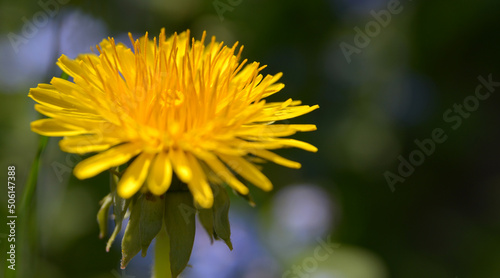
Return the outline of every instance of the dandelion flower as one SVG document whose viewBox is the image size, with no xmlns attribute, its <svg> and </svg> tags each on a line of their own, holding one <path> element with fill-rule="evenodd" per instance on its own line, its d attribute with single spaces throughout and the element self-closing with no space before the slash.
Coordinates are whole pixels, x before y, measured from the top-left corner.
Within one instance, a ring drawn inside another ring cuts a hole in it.
<svg viewBox="0 0 500 278">
<path fill-rule="evenodd" d="M 309 124 L 283 124 L 275 123 L 314 111 L 318 106 L 301 105 L 300 101 L 290 99 L 283 102 L 266 102 L 265 98 L 280 91 L 285 85 L 278 82 L 282 74 L 264 76 L 260 73 L 265 67 L 256 62 L 248 63 L 240 58 L 243 47 L 238 47 L 237 43 L 230 47 L 216 41 L 214 36 L 205 46 L 205 32 L 200 40 L 191 39 L 188 31 L 167 38 L 163 29 L 158 38 L 148 39 L 148 35 L 136 40 L 129 34 L 133 50 L 111 38 L 103 40 L 97 48 L 98 53 L 83 54 L 74 59 L 62 55 L 56 64 L 73 79 L 53 78 L 49 84 L 41 84 L 30 90 L 29 96 L 37 102 L 34 109 L 48 117 L 32 122 L 31 129 L 40 135 L 65 137 L 59 142 L 62 151 L 78 154 L 97 153 L 79 163 L 74 169 L 74 175 L 80 179 L 90 178 L 106 170 L 129 163 L 117 185 L 117 194 L 127 200 L 139 191 L 161 196 L 170 188 L 173 174 L 188 187 L 196 204 L 203 208 L 210 208 L 215 200 L 210 184 L 215 181 L 226 184 L 243 196 L 249 192 L 242 179 L 264 190 L 272 190 L 272 184 L 254 163 L 256 157 L 292 168 L 299 168 L 300 164 L 277 155 L 271 150 L 293 147 L 315 152 L 316 148 L 310 144 L 286 137 L 298 132 L 313 131 L 317 126 Z"/>
</svg>

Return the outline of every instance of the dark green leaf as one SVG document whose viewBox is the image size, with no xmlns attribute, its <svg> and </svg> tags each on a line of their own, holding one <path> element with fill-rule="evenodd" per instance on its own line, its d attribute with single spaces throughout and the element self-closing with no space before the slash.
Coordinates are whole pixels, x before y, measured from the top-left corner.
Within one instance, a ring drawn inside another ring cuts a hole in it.
<svg viewBox="0 0 500 278">
<path fill-rule="evenodd" d="M 213 213 L 214 219 L 214 228 L 215 238 L 219 237 L 225 241 L 230 250 L 232 250 L 232 244 L 230 238 L 231 231 L 230 230 L 230 225 L 228 216 L 230 204 L 230 200 L 226 190 L 221 186 L 216 185 L 219 187 L 218 190 L 214 190 L 217 194 L 214 195 Z"/>
<path fill-rule="evenodd" d="M 199 210 L 198 208 L 198 216 L 201 223 L 204 228 L 208 234 L 212 244 L 214 239 L 213 235 L 214 231 L 214 219 L 213 212 L 212 208 L 208 209 L 204 209 L 200 208 Z"/>
<path fill-rule="evenodd" d="M 124 199 L 118 196 L 116 191 L 116 187 L 118 182 L 118 178 L 115 174 L 110 174 L 110 188 L 112 193 L 113 199 L 113 211 L 115 224 L 115 228 L 112 234 L 109 239 L 106 247 L 106 251 L 109 252 L 111 246 L 121 229 L 123 220 L 125 216 L 127 210 L 130 203 L 130 199 Z"/>
<path fill-rule="evenodd" d="M 99 226 L 100 231 L 99 236 L 101 239 L 105 237 L 107 233 L 108 222 L 109 216 L 109 211 L 110 207 L 113 202 L 113 198 L 111 193 L 110 192 L 101 202 L 101 207 L 97 215 L 97 219 Z"/>
<path fill-rule="evenodd" d="M 131 208 L 130 218 L 123 237 L 122 242 L 122 255 L 121 268 L 124 269 L 132 258 L 141 250 L 140 229 L 140 225 L 141 211 L 142 207 L 140 204 L 140 200 L 137 200 Z"/>
<path fill-rule="evenodd" d="M 165 199 L 165 214 L 164 216 L 166 229 L 170 239 L 170 260 L 172 275 L 172 277 L 177 277 L 187 265 L 190 257 L 194 241 L 195 231 L 195 217 L 196 211 L 193 204 L 192 195 L 188 192 L 167 192 Z"/>
<path fill-rule="evenodd" d="M 142 256 L 145 257 L 147 253 L 147 250 L 152 241 L 156 236 L 159 232 L 161 228 L 163 223 L 164 205 L 164 195 L 160 196 L 156 196 L 148 192 L 141 196 L 140 201 L 141 208 L 140 229 L 140 237 L 142 249 Z"/>
</svg>

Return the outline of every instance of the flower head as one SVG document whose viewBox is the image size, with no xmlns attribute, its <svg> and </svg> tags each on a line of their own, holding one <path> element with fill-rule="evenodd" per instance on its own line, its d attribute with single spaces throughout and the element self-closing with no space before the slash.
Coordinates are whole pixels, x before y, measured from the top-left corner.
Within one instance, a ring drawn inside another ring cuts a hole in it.
<svg viewBox="0 0 500 278">
<path fill-rule="evenodd" d="M 65 136 L 60 142 L 60 148 L 65 152 L 81 154 L 98 153 L 80 162 L 74 169 L 74 175 L 80 179 L 90 178 L 108 169 L 129 163 L 117 186 L 117 192 L 123 198 L 129 198 L 141 189 L 160 196 L 170 188 L 173 172 L 188 187 L 198 205 L 207 208 L 212 206 L 214 198 L 209 183 L 225 183 L 243 195 L 248 194 L 248 189 L 233 172 L 264 190 L 272 190 L 272 184 L 249 157 L 258 157 L 292 168 L 299 168 L 300 164 L 281 157 L 269 150 L 287 147 L 295 147 L 314 152 L 316 148 L 310 144 L 285 137 L 300 131 L 312 131 L 316 129 L 315 125 L 303 124 L 275 124 L 276 121 L 289 119 L 311 112 L 319 107 L 303 105 L 298 101 L 290 99 L 284 102 L 268 103 L 265 98 L 281 90 L 285 86 L 277 82 L 282 74 L 264 76 L 259 73 L 264 67 L 256 62 L 240 61 L 242 47 L 228 47 L 216 41 L 214 36 L 205 46 L 205 32 L 200 40 L 190 39 L 189 31 L 166 38 L 164 29 L 157 38 L 149 40 L 147 35 L 135 41 L 130 34 L 133 50 L 111 38 L 104 40 L 97 47 L 99 54 L 82 54 L 74 60 L 62 55 L 56 64 L 74 80 L 70 81 L 54 77 L 49 84 L 41 84 L 30 90 L 29 96 L 37 102 L 35 109 L 49 118 L 34 121 L 31 125 L 33 131 L 46 136 Z"/>
</svg>

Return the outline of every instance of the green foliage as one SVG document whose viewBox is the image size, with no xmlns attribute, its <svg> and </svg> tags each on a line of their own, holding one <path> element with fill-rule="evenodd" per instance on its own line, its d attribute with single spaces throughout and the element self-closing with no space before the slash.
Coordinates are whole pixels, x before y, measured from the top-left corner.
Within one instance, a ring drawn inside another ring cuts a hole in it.
<svg viewBox="0 0 500 278">
<path fill-rule="evenodd" d="M 170 240 L 170 261 L 172 277 L 177 277 L 187 265 L 191 254 L 194 241 L 195 231 L 195 210 L 192 196 L 190 192 L 174 192 L 166 193 L 165 202 L 165 211 L 164 218 L 166 230 Z"/>
</svg>

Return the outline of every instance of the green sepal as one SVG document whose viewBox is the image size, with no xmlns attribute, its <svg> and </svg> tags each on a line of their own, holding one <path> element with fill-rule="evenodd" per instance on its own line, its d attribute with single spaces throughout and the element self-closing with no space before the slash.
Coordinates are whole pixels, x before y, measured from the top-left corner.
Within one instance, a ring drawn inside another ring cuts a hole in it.
<svg viewBox="0 0 500 278">
<path fill-rule="evenodd" d="M 140 227 L 141 212 L 142 208 L 140 198 L 141 200 L 142 196 L 138 197 L 130 208 L 130 214 L 129 221 L 125 230 L 124 235 L 122 241 L 122 253 L 121 268 L 124 269 L 133 257 L 141 250 Z"/>
<path fill-rule="evenodd" d="M 114 230 L 107 243 L 106 247 L 106 251 L 109 252 L 111 246 L 122 227 L 122 223 L 130 203 L 130 199 L 124 199 L 118 196 L 116 191 L 116 187 L 118 183 L 118 177 L 112 173 L 110 175 L 110 187 L 113 200 L 113 214 L 114 218 L 115 226 Z"/>
<path fill-rule="evenodd" d="M 234 193 L 246 200 L 251 207 L 255 207 L 256 205 L 255 200 L 254 202 L 253 198 L 250 193 L 249 193 L 245 195 L 240 193 L 235 190 L 233 190 Z"/>
<path fill-rule="evenodd" d="M 101 202 L 101 207 L 97 215 L 97 219 L 100 231 L 99 236 L 101 239 L 105 237 L 107 233 L 109 214 L 110 206 L 111 206 L 113 202 L 113 198 L 111 193 L 110 192 Z"/>
<path fill-rule="evenodd" d="M 212 208 L 208 209 L 198 208 L 198 217 L 200 221 L 200 222 L 206 231 L 207 232 L 212 244 L 213 244 L 214 240 L 214 221 L 213 210 Z"/>
<path fill-rule="evenodd" d="M 145 257 L 147 253 L 147 250 L 152 241 L 160 231 L 163 223 L 164 205 L 164 196 L 156 196 L 148 192 L 148 193 L 138 195 L 131 209 L 130 218 L 122 240 L 122 258 L 121 267 L 125 268 L 129 261 L 142 250 L 141 256 Z"/>
<path fill-rule="evenodd" d="M 124 199 L 119 196 L 116 189 L 117 185 L 119 181 L 119 177 L 116 175 L 112 173 L 110 179 L 111 179 L 110 183 L 111 191 L 113 194 L 113 210 L 115 218 L 115 220 L 119 220 L 122 221 L 125 217 L 130 201 L 130 199 Z"/>
<path fill-rule="evenodd" d="M 233 249 L 232 244 L 230 238 L 231 233 L 229 220 L 228 216 L 230 204 L 230 200 L 226 190 L 221 185 L 214 185 L 219 188 L 214 188 L 214 201 L 212 211 L 213 209 L 213 226 L 214 236 L 216 239 L 220 238 L 225 241 L 226 244 L 231 251 Z"/>
<path fill-rule="evenodd" d="M 185 192 L 167 192 L 165 199 L 165 212 L 164 217 L 165 225 L 170 241 L 170 261 L 172 277 L 177 277 L 183 270 L 186 267 L 190 257 L 193 246 L 195 234 L 195 219 L 196 211 L 194 207 L 192 195 L 188 192 L 184 191 Z"/>
<path fill-rule="evenodd" d="M 141 206 L 140 227 L 140 238 L 142 250 L 141 256 L 145 257 L 146 256 L 148 248 L 152 241 L 157 235 L 160 231 L 163 223 L 164 205 L 164 195 L 160 196 L 156 196 L 148 192 L 143 194 L 139 200 Z"/>
</svg>

